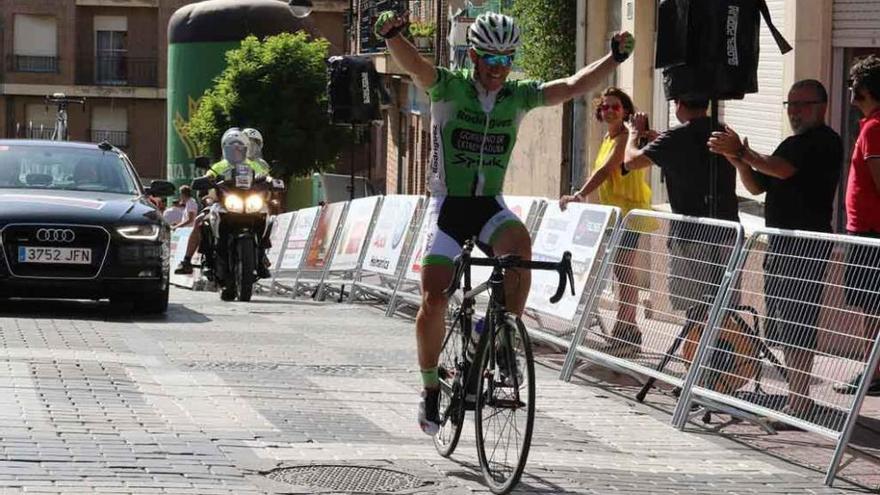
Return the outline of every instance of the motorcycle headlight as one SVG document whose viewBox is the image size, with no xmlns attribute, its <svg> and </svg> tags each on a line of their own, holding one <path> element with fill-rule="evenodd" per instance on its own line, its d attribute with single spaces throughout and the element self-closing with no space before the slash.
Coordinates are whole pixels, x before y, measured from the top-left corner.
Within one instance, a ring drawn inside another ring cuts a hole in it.
<svg viewBox="0 0 880 495">
<path fill-rule="evenodd" d="M 147 224 L 143 225 L 137 225 L 118 227 L 117 232 L 124 237 L 128 239 L 137 240 L 153 241 L 157 240 L 160 232 L 160 226 L 153 224 Z"/>
<path fill-rule="evenodd" d="M 244 201 L 238 196 L 231 194 L 227 194 L 224 199 L 224 206 L 229 212 L 238 213 L 242 213 L 244 210 Z"/>
<path fill-rule="evenodd" d="M 264 206 L 264 200 L 262 195 L 257 194 L 253 194 L 248 196 L 245 203 L 245 211 L 248 213 L 256 213 L 260 211 Z"/>
</svg>

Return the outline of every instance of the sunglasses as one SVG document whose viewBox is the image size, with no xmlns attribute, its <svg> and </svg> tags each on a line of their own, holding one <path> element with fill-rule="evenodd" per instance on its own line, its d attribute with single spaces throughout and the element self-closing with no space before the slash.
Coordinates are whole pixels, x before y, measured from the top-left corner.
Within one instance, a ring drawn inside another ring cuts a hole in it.
<svg viewBox="0 0 880 495">
<path fill-rule="evenodd" d="M 805 108 L 811 105 L 821 104 L 826 102 L 817 100 L 810 100 L 806 101 L 783 101 L 783 106 L 787 108 L 798 109 Z"/>
<path fill-rule="evenodd" d="M 609 110 L 612 110 L 616 112 L 621 110 L 622 107 L 621 104 L 613 103 L 615 104 L 601 104 L 597 107 L 600 111 L 605 112 Z"/>
<path fill-rule="evenodd" d="M 487 64 L 491 66 L 500 66 L 509 67 L 513 65 L 514 54 L 495 54 L 476 49 L 476 52 L 481 59 Z"/>
</svg>

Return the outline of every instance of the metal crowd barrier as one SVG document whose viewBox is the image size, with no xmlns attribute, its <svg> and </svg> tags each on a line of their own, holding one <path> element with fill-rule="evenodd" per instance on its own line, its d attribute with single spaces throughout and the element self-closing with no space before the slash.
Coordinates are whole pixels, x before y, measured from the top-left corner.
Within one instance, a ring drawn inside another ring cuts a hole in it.
<svg viewBox="0 0 880 495">
<path fill-rule="evenodd" d="M 323 281 L 327 266 L 331 263 L 340 235 L 341 230 L 349 204 L 348 202 L 338 202 L 328 204 L 322 207 L 314 231 L 303 255 L 301 263 L 294 280 L 290 294 L 291 298 L 296 298 L 303 294 L 307 294 L 311 297 L 315 297 Z"/>
<path fill-rule="evenodd" d="M 880 341 L 867 328 L 880 326 L 880 240 L 810 232 L 764 229 L 753 233 L 739 257 L 730 285 L 721 301 L 722 307 L 701 344 L 674 415 L 674 424 L 682 429 L 688 420 L 692 402 L 696 400 L 710 407 L 724 406 L 760 417 L 770 418 L 836 440 L 836 447 L 826 475 L 826 485 L 832 483 L 857 418 L 880 353 Z M 848 385 L 852 378 L 859 376 L 858 384 Z M 835 387 L 846 390 L 845 394 L 834 391 Z"/>
<path fill-rule="evenodd" d="M 286 237 L 280 245 L 281 250 L 279 263 L 271 269 L 273 276 L 270 286 L 271 288 L 270 295 L 288 295 L 292 294 L 297 275 L 302 266 L 307 248 L 311 243 L 318 224 L 318 220 L 322 207 L 316 206 L 298 210 Z"/>
<path fill-rule="evenodd" d="M 719 294 L 723 292 L 725 276 L 732 269 L 744 235 L 740 223 L 642 210 L 633 210 L 627 214 L 614 235 L 585 306 L 585 314 L 572 339 L 561 374 L 562 380 L 570 380 L 580 360 L 601 365 L 638 378 L 645 376 L 679 387 L 683 385 L 685 376 L 698 346 L 704 322 L 712 319 L 717 311 Z M 650 263 L 638 263 L 639 255 L 648 255 Z M 629 295 L 621 300 L 622 291 L 628 291 Z M 638 312 L 640 301 L 645 308 Z"/>
<path fill-rule="evenodd" d="M 381 196 L 371 196 L 356 199 L 348 203 L 348 207 L 343 221 L 340 222 L 340 228 L 332 257 L 325 265 L 325 270 L 315 298 L 322 301 L 328 293 L 338 294 L 340 303 L 344 298 L 345 285 L 350 284 L 357 276 L 361 268 L 367 242 L 371 237 L 375 224 L 377 214 L 383 203 Z"/>
<path fill-rule="evenodd" d="M 361 262 L 352 280 L 348 298 L 349 302 L 373 300 L 387 305 L 397 286 L 406 264 L 401 261 L 407 259 L 414 244 L 422 212 L 423 197 L 408 195 L 390 195 L 385 196 L 364 250 Z"/>
<path fill-rule="evenodd" d="M 618 208 L 594 204 L 570 203 L 565 211 L 561 211 L 557 201 L 548 200 L 542 209 L 533 232 L 532 258 L 536 260 L 558 261 L 565 250 L 572 252 L 572 266 L 574 274 L 574 296 L 568 289 L 559 304 L 549 303 L 549 297 L 555 292 L 558 276 L 555 272 L 539 271 L 532 272 L 532 285 L 522 319 L 532 338 L 565 351 L 570 347 L 571 339 L 583 318 L 586 301 L 596 281 L 596 271 L 609 245 L 612 234 L 620 220 L 620 212 Z"/>
</svg>

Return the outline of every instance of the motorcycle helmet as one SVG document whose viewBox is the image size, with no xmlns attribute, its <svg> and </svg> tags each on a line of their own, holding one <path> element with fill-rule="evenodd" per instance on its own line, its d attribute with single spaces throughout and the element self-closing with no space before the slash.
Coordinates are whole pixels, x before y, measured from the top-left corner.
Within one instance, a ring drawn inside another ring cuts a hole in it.
<svg viewBox="0 0 880 495">
<path fill-rule="evenodd" d="M 263 137 L 257 129 L 251 128 L 246 128 L 241 132 L 248 139 L 248 147 L 247 158 L 251 160 L 257 160 L 262 158 Z"/>
<path fill-rule="evenodd" d="M 223 157 L 229 164 L 236 165 L 244 162 L 248 153 L 248 148 L 247 139 L 238 128 L 231 128 L 224 133 L 221 143 Z"/>
</svg>

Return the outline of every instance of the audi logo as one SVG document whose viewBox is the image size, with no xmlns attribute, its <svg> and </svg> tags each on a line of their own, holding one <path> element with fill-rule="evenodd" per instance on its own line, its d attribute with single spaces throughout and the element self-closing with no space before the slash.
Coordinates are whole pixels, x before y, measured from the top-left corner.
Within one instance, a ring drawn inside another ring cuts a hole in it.
<svg viewBox="0 0 880 495">
<path fill-rule="evenodd" d="M 75 234 L 73 230 L 69 229 L 59 229 L 41 228 L 36 231 L 36 237 L 38 241 L 45 242 L 59 242 L 70 243 L 75 240 Z"/>
</svg>

